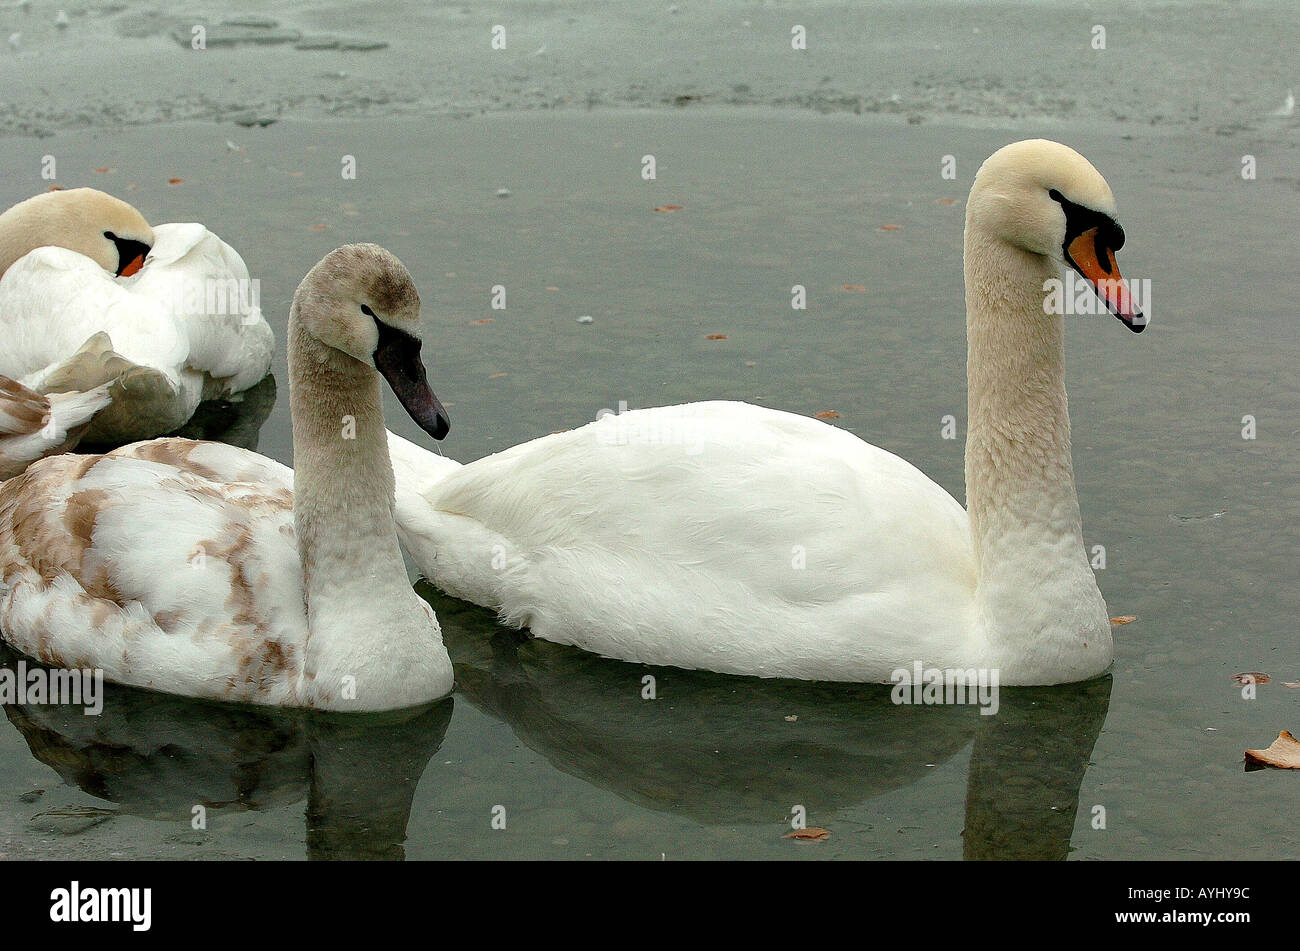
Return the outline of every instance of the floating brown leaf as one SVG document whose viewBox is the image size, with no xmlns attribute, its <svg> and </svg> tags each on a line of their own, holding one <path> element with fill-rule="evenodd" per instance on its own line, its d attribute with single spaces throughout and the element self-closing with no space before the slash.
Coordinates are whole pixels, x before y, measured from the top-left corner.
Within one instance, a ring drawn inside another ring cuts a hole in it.
<svg viewBox="0 0 1300 951">
<path fill-rule="evenodd" d="M 841 418 L 841 414 L 834 410 L 828 410 L 814 414 L 815 418 L 820 419 L 836 419 Z"/>
<path fill-rule="evenodd" d="M 947 205 L 951 205 L 956 203 L 958 199 L 952 198 L 941 198 L 936 200 L 940 204 Z"/>
<path fill-rule="evenodd" d="M 846 284 L 841 286 L 841 290 L 845 291 L 862 292 L 867 290 L 866 286 L 853 284 Z"/>
<path fill-rule="evenodd" d="M 312 225 L 311 230 L 316 231 L 322 231 L 327 230 L 328 225 L 322 224 Z"/>
<path fill-rule="evenodd" d="M 678 210 L 682 210 L 684 206 L 672 204 L 659 206 L 652 209 L 657 213 L 669 213 Z"/>
<path fill-rule="evenodd" d="M 901 226 L 896 224 L 886 224 L 881 226 L 881 230 L 888 231 L 894 231 L 901 230 Z"/>
<path fill-rule="evenodd" d="M 499 372 L 490 374 L 489 379 L 498 379 L 503 378 L 508 376 L 508 374 L 504 372 Z"/>
<path fill-rule="evenodd" d="M 755 361 L 745 361 L 745 367 L 753 367 L 757 365 Z"/>
<path fill-rule="evenodd" d="M 548 291 L 557 291 L 560 289 L 556 286 L 547 286 L 545 289 Z"/>
<path fill-rule="evenodd" d="M 727 335 L 715 333 L 706 335 L 706 339 L 711 340 L 723 340 L 727 339 Z"/>
<path fill-rule="evenodd" d="M 97 168 L 93 170 L 96 173 L 103 174 L 108 173 L 112 170 L 107 167 L 100 167 L 102 168 Z"/>
<path fill-rule="evenodd" d="M 808 840 L 820 841 L 826 839 L 830 834 L 829 830 L 819 827 L 808 827 L 803 829 L 799 829 L 785 835 L 782 837 L 787 839 Z"/>
<path fill-rule="evenodd" d="M 1279 731 L 1278 736 L 1266 750 L 1246 750 L 1245 761 L 1283 769 L 1300 769 L 1300 742 L 1288 731 Z"/>
<path fill-rule="evenodd" d="M 1235 674 L 1231 677 L 1239 684 L 1265 684 L 1270 682 L 1271 678 L 1267 674 L 1260 672 L 1244 672 Z"/>
<path fill-rule="evenodd" d="M 493 323 L 495 318 L 480 318 L 469 322 L 469 326 L 481 326 Z"/>
<path fill-rule="evenodd" d="M 169 185 L 177 185 L 183 183 L 183 178 L 171 178 L 167 181 Z"/>
<path fill-rule="evenodd" d="M 1110 623 L 1116 626 L 1125 625 L 1131 623 L 1136 620 L 1136 616 L 1118 616 L 1110 618 Z"/>
</svg>

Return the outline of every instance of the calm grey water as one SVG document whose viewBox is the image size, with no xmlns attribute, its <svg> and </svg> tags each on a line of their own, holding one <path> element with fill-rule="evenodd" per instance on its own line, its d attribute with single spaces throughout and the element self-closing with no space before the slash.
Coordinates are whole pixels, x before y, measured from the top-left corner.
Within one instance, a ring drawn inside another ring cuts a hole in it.
<svg viewBox="0 0 1300 951">
<path fill-rule="evenodd" d="M 1110 180 L 1129 239 L 1120 260 L 1127 278 L 1151 280 L 1153 325 L 1137 338 L 1112 318 L 1071 317 L 1067 337 L 1075 459 L 1087 541 L 1108 553 L 1099 581 L 1112 614 L 1138 618 L 1119 629 L 1113 674 L 1090 685 L 1005 692 L 996 718 L 969 709 L 894 707 L 881 687 L 760 681 L 607 662 L 500 629 L 487 613 L 420 588 L 437 608 L 458 673 L 455 698 L 427 710 L 392 717 L 324 718 L 215 706 L 115 688 L 101 719 L 52 708 L 9 708 L 0 735 L 0 851 L 4 856 L 265 857 L 979 858 L 1294 858 L 1300 775 L 1242 769 L 1242 752 L 1300 724 L 1300 652 L 1296 652 L 1300 337 L 1291 282 L 1300 180 L 1294 121 L 1259 116 L 1234 126 L 1088 119 L 1024 120 L 996 108 L 908 123 L 907 118 L 704 104 L 705 108 L 283 120 L 264 129 L 203 122 L 79 129 L 60 112 L 54 138 L 0 136 L 5 204 L 41 190 L 40 158 L 57 153 L 61 185 L 94 184 L 134 201 L 152 221 L 201 219 L 239 249 L 262 284 L 264 309 L 281 336 L 295 283 L 322 254 L 341 243 L 371 239 L 392 248 L 414 272 L 425 303 L 428 375 L 454 420 L 444 451 L 464 461 L 594 418 L 599 409 L 736 397 L 805 414 L 837 410 L 836 424 L 906 457 L 962 499 L 962 442 L 940 437 L 945 413 L 964 423 L 964 323 L 960 260 L 964 196 L 981 159 L 1008 140 L 1044 133 L 1080 148 Z M 282 346 L 269 383 L 239 408 L 209 406 L 195 427 L 292 462 Z M 793 806 L 832 834 L 822 842 L 786 841 Z M 1246 701 L 1231 676 L 1261 670 L 1274 679 Z M 790 311 L 793 283 L 808 287 L 808 311 Z M 423 439 L 390 400 L 392 428 Z M 1242 154 L 1258 156 L 1258 179 L 1238 175 Z M 357 156 L 358 180 L 341 180 L 341 156 Z M 640 179 L 642 155 L 656 155 L 658 180 Z M 507 286 L 507 310 L 489 308 L 494 284 Z M 640 698 L 644 674 L 656 676 L 658 700 Z M 942 156 L 955 156 L 957 180 L 939 177 Z M 207 829 L 191 828 L 194 805 L 208 809 Z M 1257 439 L 1242 439 L 1244 415 L 1256 417 Z"/>
</svg>

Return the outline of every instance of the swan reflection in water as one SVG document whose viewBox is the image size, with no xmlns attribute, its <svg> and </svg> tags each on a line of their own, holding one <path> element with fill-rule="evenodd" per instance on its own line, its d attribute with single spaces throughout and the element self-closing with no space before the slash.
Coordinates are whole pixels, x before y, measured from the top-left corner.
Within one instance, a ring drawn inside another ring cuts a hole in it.
<svg viewBox="0 0 1300 951">
<path fill-rule="evenodd" d="M 251 451 L 257 452 L 261 428 L 271 414 L 276 402 L 277 386 L 273 375 L 269 373 L 252 388 L 240 393 L 206 400 L 200 404 L 189 421 L 170 436 L 221 442 Z"/>
<path fill-rule="evenodd" d="M 379 714 L 327 714 L 205 702 L 105 682 L 102 714 L 88 717 L 78 705 L 4 704 L 5 712 L 38 760 L 54 769 L 64 781 L 117 806 L 116 812 L 190 825 L 193 807 L 203 805 L 211 829 L 223 813 L 242 810 L 263 811 L 305 800 L 307 857 L 315 859 L 403 859 L 406 829 L 418 781 L 443 740 L 452 714 L 452 698 L 417 709 Z M 0 646 L 0 664 L 13 669 L 22 656 Z"/>
<path fill-rule="evenodd" d="M 962 852 L 967 859 L 1065 859 L 1070 851 L 1081 781 L 1109 704 L 1111 678 L 1062 687 L 1001 689 L 998 714 L 983 717 L 975 706 L 894 706 L 888 686 L 760 680 L 609 661 L 502 629 L 489 612 L 443 596 L 422 581 L 418 591 L 435 605 L 456 670 L 457 693 L 486 714 L 507 724 L 521 740 L 561 771 L 646 809 L 688 817 L 703 824 L 788 823 L 792 803 L 805 805 L 812 824 L 833 824 L 835 813 L 915 782 L 973 742 L 967 786 Z M 207 703 L 105 683 L 104 711 L 99 717 L 84 716 L 80 707 L 6 704 L 4 709 L 35 755 L 69 783 L 129 814 L 188 823 L 195 804 L 212 812 L 272 809 L 306 799 L 307 855 L 324 859 L 400 858 L 417 782 L 446 734 L 453 700 L 397 714 L 327 715 Z M 646 673 L 656 677 L 657 701 L 641 700 Z M 11 668 L 20 656 L 0 647 L 0 661 Z"/>
<path fill-rule="evenodd" d="M 435 606 L 456 668 L 457 694 L 486 714 L 507 723 L 521 741 L 561 771 L 648 809 L 682 815 L 704 824 L 789 823 L 791 804 L 803 804 L 813 825 L 855 804 L 912 784 L 973 742 L 966 796 L 962 854 L 968 859 L 1065 859 L 1070 851 L 1080 785 L 1108 709 L 1111 678 L 1052 688 L 1002 688 L 997 715 L 985 716 L 974 706 L 896 706 L 888 686 L 752 679 L 610 661 L 501 628 L 488 611 L 443 596 L 423 580 L 416 588 Z M 642 700 L 645 675 L 654 675 L 657 700 Z"/>
</svg>

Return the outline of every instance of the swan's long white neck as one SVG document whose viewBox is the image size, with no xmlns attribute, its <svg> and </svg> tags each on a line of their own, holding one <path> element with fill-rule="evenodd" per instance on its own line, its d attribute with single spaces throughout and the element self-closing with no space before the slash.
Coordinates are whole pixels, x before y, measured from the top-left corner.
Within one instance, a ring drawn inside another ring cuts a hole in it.
<svg viewBox="0 0 1300 951">
<path fill-rule="evenodd" d="M 321 343 L 301 325 L 296 301 L 290 317 L 288 347 L 295 478 L 294 517 L 305 586 L 310 627 L 302 693 L 318 705 L 339 709 L 368 709 L 421 703 L 445 693 L 447 671 L 439 671 L 439 657 L 445 657 L 436 620 L 410 587 L 393 520 L 394 482 L 384 426 L 379 375 L 373 369 Z M 345 695 L 354 688 L 355 702 Z"/>
<path fill-rule="evenodd" d="M 1059 263 L 989 236 L 968 222 L 964 253 L 968 325 L 968 433 L 965 456 L 967 505 L 978 572 L 977 605 L 992 657 L 1003 657 L 1003 682 L 1058 682 L 1098 674 L 1109 665 L 1113 649 L 1106 610 L 1085 550 L 1071 457 L 1070 426 L 1064 378 L 1063 316 L 1043 313 L 1044 281 L 1059 276 Z"/>
</svg>

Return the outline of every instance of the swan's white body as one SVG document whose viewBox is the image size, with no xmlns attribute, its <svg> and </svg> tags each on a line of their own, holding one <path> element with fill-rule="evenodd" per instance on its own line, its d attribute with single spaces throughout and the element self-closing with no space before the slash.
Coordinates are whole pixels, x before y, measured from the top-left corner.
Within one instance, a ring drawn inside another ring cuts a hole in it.
<svg viewBox="0 0 1300 951">
<path fill-rule="evenodd" d="M 737 402 L 707 402 L 614 414 L 573 431 L 550 435 L 461 467 L 389 435 L 398 482 L 397 517 L 403 541 L 432 581 L 450 594 L 497 609 L 507 624 L 529 628 L 539 637 L 621 659 L 731 673 L 827 680 L 884 680 L 905 653 L 942 666 L 967 667 L 988 656 L 985 643 L 954 635 L 972 629 L 976 574 L 966 513 L 950 495 L 904 460 L 820 421 Z M 644 433 L 671 432 L 680 444 L 645 442 Z"/>
<path fill-rule="evenodd" d="M 13 477 L 37 459 L 74 448 L 94 416 L 110 402 L 109 386 L 105 384 L 85 392 L 73 392 L 42 395 L 6 377 L 0 376 L 0 481 Z"/>
<path fill-rule="evenodd" d="M 839 681 L 887 682 L 898 668 L 998 668 L 1003 683 L 1040 681 L 1033 673 L 1020 673 L 1026 659 L 990 638 L 977 593 L 978 570 L 967 513 L 951 495 L 903 459 L 821 421 L 738 402 L 708 402 L 631 411 L 529 442 L 462 467 L 389 434 L 396 475 L 399 535 L 425 574 L 446 593 L 497 610 L 504 622 L 551 641 L 630 661 L 757 676 Z M 1014 553 L 1027 570 L 1071 543 L 1083 551 L 1078 526 L 1067 517 L 1061 523 L 1020 538 Z M 1109 664 L 1109 633 L 1104 605 L 1090 573 L 1075 572 L 1068 596 L 1080 606 Z M 1049 629 L 1060 622 L 1058 601 L 1025 592 L 1020 620 L 1028 631 Z M 644 433 L 671 432 L 682 444 L 646 443 Z"/>
<path fill-rule="evenodd" d="M 279 705 L 297 696 L 308 629 L 302 578 L 293 524 L 291 470 L 254 453 L 217 443 L 157 440 L 128 446 L 105 455 L 63 455 L 39 462 L 6 486 L 0 505 L 0 617 L 6 639 L 22 652 L 58 667 L 100 667 L 108 680 L 190 696 Z"/>
<path fill-rule="evenodd" d="M 188 696 L 271 705 L 344 710 L 394 709 L 424 703 L 450 692 L 453 674 L 433 611 L 408 582 L 392 519 L 392 486 L 376 369 L 322 339 L 360 338 L 374 351 L 375 322 L 349 312 L 375 273 L 402 322 L 418 320 L 418 296 L 391 255 L 364 246 L 336 251 L 305 279 L 290 318 L 290 368 L 297 476 L 283 465 L 246 450 L 218 443 L 165 438 L 134 444 L 104 455 L 63 455 L 41 460 L 0 487 L 0 633 L 22 652 L 57 667 L 99 668 L 112 681 Z M 345 409 L 354 416 L 355 436 L 342 440 L 339 425 Z"/>
<path fill-rule="evenodd" d="M 263 317 L 246 265 L 232 248 L 198 223 L 157 225 L 156 240 L 142 270 L 130 277 L 116 278 L 90 257 L 62 246 L 39 247 L 16 260 L 0 278 L 0 330 L 6 343 L 0 350 L 0 372 L 40 392 L 89 390 L 103 378 L 106 362 L 118 364 L 120 378 L 112 387 L 113 404 L 95 417 L 86 438 L 93 442 L 118 442 L 155 437 L 185 424 L 201 400 L 249 389 L 268 372 L 274 345 L 273 333 Z M 84 349 L 88 339 L 106 333 L 105 345 L 90 353 Z"/>
<path fill-rule="evenodd" d="M 571 432 L 550 435 L 461 467 L 390 435 L 397 478 L 397 519 L 402 539 L 430 580 L 448 593 L 497 610 L 504 621 L 541 637 L 619 659 L 748 675 L 887 682 L 899 668 L 996 669 L 1003 684 L 1059 683 L 1093 677 L 1109 667 L 1113 650 L 1107 612 L 1085 553 L 1071 461 L 1064 383 L 1063 318 L 1043 311 L 1044 280 L 1058 276 L 1070 224 L 1049 188 L 1080 196 L 1100 214 L 1112 214 L 1113 201 L 1102 177 L 1081 156 L 1052 142 L 1011 145 L 986 162 L 972 191 L 966 230 L 970 405 L 966 471 L 969 512 L 907 461 L 815 420 L 740 403 L 708 402 L 611 415 Z"/>
</svg>

